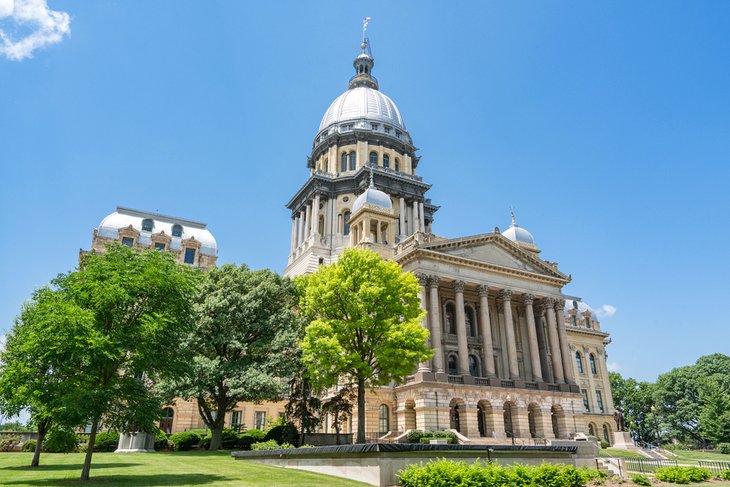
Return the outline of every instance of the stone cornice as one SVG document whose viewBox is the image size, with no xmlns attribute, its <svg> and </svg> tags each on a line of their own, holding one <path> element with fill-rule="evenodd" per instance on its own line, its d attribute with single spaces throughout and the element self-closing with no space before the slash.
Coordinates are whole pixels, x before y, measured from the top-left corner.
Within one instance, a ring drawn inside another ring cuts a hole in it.
<svg viewBox="0 0 730 487">
<path fill-rule="evenodd" d="M 586 328 L 582 327 L 578 327 L 566 324 L 565 328 L 566 332 L 573 333 L 581 334 L 596 337 L 607 338 L 610 334 L 605 332 Z"/>
</svg>

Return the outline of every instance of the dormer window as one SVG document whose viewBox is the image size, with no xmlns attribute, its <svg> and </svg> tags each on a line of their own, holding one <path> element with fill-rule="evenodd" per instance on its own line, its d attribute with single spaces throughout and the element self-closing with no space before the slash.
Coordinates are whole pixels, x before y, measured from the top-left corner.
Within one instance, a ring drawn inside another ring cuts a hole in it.
<svg viewBox="0 0 730 487">
<path fill-rule="evenodd" d="M 194 248 L 186 248 L 185 251 L 184 259 L 184 263 L 189 264 L 194 264 L 196 251 Z"/>
<path fill-rule="evenodd" d="M 174 224 L 172 228 L 172 236 L 175 237 L 182 237 L 183 230 L 181 225 L 177 224 Z"/>
<path fill-rule="evenodd" d="M 128 246 L 131 247 L 134 245 L 134 239 L 130 237 L 123 237 L 122 240 L 122 245 Z"/>
<path fill-rule="evenodd" d="M 157 242 L 159 243 L 155 243 L 155 250 L 163 251 L 166 249 L 166 245 L 163 243 Z"/>
<path fill-rule="evenodd" d="M 152 219 L 144 219 L 142 222 L 142 230 L 145 231 L 150 232 L 152 231 L 154 227 L 154 223 Z"/>
</svg>

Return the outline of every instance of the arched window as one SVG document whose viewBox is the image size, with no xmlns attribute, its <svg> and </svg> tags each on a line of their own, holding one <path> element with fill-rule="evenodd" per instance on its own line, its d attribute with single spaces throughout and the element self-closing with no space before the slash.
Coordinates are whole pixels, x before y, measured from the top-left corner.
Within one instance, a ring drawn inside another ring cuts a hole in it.
<svg viewBox="0 0 730 487">
<path fill-rule="evenodd" d="M 608 443 L 610 443 L 609 438 L 609 433 L 608 426 L 605 424 L 604 423 L 602 430 L 603 428 L 603 436 L 604 440 Z"/>
<path fill-rule="evenodd" d="M 580 352 L 576 352 L 575 356 L 576 364 L 579 374 L 584 374 L 584 368 L 582 358 Z"/>
<path fill-rule="evenodd" d="M 154 224 L 152 219 L 144 219 L 142 222 L 142 230 L 151 232 L 154 228 Z"/>
<path fill-rule="evenodd" d="M 175 237 L 182 237 L 183 230 L 181 225 L 177 224 L 174 224 L 172 228 L 172 236 Z"/>
<path fill-rule="evenodd" d="M 389 409 L 387 405 L 381 403 L 379 414 L 379 432 L 384 433 L 390 431 L 390 424 Z"/>
<path fill-rule="evenodd" d="M 350 221 L 351 213 L 348 211 L 346 211 L 343 216 L 343 234 L 345 235 L 349 235 L 350 231 Z"/>
<path fill-rule="evenodd" d="M 356 155 L 355 151 L 351 151 L 349 154 L 349 170 L 355 170 L 356 168 Z"/>
<path fill-rule="evenodd" d="M 445 307 L 445 328 L 447 333 L 452 334 L 456 334 L 455 313 L 455 307 L 453 303 L 447 303 Z"/>
<path fill-rule="evenodd" d="M 385 169 L 389 169 L 390 167 L 389 157 L 386 153 L 386 155 L 383 155 L 383 166 Z"/>
<path fill-rule="evenodd" d="M 589 361 L 591 372 L 592 374 L 597 375 L 597 370 L 596 361 L 594 356 L 591 352 L 591 354 L 589 354 Z"/>
<path fill-rule="evenodd" d="M 596 433 L 594 427 L 592 423 L 589 423 L 589 425 L 588 432 L 590 436 L 596 437 Z"/>
<path fill-rule="evenodd" d="M 348 156 L 347 158 L 347 153 L 343 152 L 341 155 L 341 165 L 340 172 L 344 172 L 347 171 L 347 162 Z"/>
<path fill-rule="evenodd" d="M 470 306 L 465 306 L 465 321 L 467 336 L 474 337 L 476 336 L 476 325 L 474 311 Z"/>
<path fill-rule="evenodd" d="M 400 170 L 400 163 L 399 158 L 395 158 L 394 166 L 394 170 L 397 172 L 401 171 Z"/>
<path fill-rule="evenodd" d="M 451 375 L 455 375 L 458 373 L 457 362 L 457 358 L 455 354 L 450 354 L 448 357 L 448 373 Z"/>
<path fill-rule="evenodd" d="M 475 355 L 471 354 L 469 356 L 469 367 L 470 375 L 475 376 L 473 377 L 478 377 L 480 376 L 479 365 L 479 361 L 478 359 Z"/>
<path fill-rule="evenodd" d="M 371 166 L 377 166 L 378 164 L 378 154 L 375 152 L 370 152 L 369 157 L 369 162 Z"/>
<path fill-rule="evenodd" d="M 325 172 L 328 172 L 329 170 L 328 164 L 328 160 L 329 159 L 325 158 L 323 164 L 322 170 Z"/>
</svg>

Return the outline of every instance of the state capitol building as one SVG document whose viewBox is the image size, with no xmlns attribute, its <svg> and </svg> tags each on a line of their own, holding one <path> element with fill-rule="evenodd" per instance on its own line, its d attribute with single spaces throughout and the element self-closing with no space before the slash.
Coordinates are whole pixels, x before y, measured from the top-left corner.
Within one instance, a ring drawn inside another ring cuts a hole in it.
<svg viewBox="0 0 730 487">
<path fill-rule="evenodd" d="M 514 440 L 523 444 L 545 440 L 571 438 L 581 432 L 609 442 L 613 440 L 613 403 L 609 384 L 605 347 L 610 341 L 591 309 L 574 297 L 564 296 L 561 289 L 572 280 L 555 263 L 542 259 L 535 238 L 513 220 L 506 230 L 448 239 L 433 232 L 438 207 L 426 195 L 431 186 L 416 174 L 420 157 L 397 106 L 380 88 L 372 73 L 375 64 L 366 40 L 354 62 L 355 73 L 345 92 L 335 98 L 322 116 L 307 163 L 309 177 L 286 204 L 291 213 L 291 243 L 285 273 L 289 277 L 314 272 L 318 266 L 334 263 L 346 247 L 368 248 L 397 263 L 419 278 L 421 307 L 427 312 L 421 325 L 430 331 L 429 346 L 436 351 L 432 360 L 420 364 L 405 383 L 377 388 L 366 394 L 366 432 L 369 439 L 392 440 L 410 430 L 457 430 L 467 443 L 496 443 Z M 177 253 L 179 262 L 207 268 L 217 262 L 217 242 L 203 223 L 118 207 L 94 232 L 92 248 L 100 252 L 108 242 L 117 241 L 134 247 L 162 249 Z M 267 419 L 282 416 L 285 402 L 257 404 L 241 403 L 227 415 L 226 426 L 264 427 Z M 204 427 L 194 402 L 179 400 L 168 408 L 160 426 L 170 432 Z M 357 431 L 357 412 L 343 425 L 343 432 Z M 328 431 L 331 420 L 322 421 L 321 431 Z"/>
</svg>

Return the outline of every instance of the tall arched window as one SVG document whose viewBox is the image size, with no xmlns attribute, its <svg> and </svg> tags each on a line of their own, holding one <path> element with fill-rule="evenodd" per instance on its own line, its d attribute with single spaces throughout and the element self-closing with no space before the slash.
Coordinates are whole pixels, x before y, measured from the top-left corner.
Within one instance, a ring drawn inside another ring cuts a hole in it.
<svg viewBox="0 0 730 487">
<path fill-rule="evenodd" d="M 175 237 L 181 237 L 183 232 L 182 226 L 178 224 L 174 224 L 172 228 L 172 236 Z"/>
<path fill-rule="evenodd" d="M 596 437 L 596 434 L 595 429 L 592 423 L 589 423 L 589 431 L 588 431 L 590 436 Z"/>
<path fill-rule="evenodd" d="M 389 169 L 390 166 L 389 157 L 386 153 L 384 156 L 383 154 L 383 166 L 385 169 Z"/>
<path fill-rule="evenodd" d="M 328 161 L 328 160 L 329 159 L 325 158 L 323 163 L 322 170 L 325 172 L 329 172 Z"/>
<path fill-rule="evenodd" d="M 399 158 L 395 158 L 394 166 L 394 170 L 397 172 L 401 171 L 400 170 L 400 162 Z"/>
<path fill-rule="evenodd" d="M 479 361 L 478 359 L 475 355 L 471 354 L 469 356 L 469 370 L 471 375 L 475 377 L 479 377 L 480 376 L 479 365 Z"/>
<path fill-rule="evenodd" d="M 455 313 L 455 307 L 453 303 L 447 303 L 445 307 L 445 328 L 447 333 L 452 334 L 456 334 Z"/>
<path fill-rule="evenodd" d="M 597 375 L 597 370 L 596 361 L 594 356 L 591 352 L 591 354 L 589 354 L 589 361 L 591 372 L 592 374 Z"/>
<path fill-rule="evenodd" d="M 369 157 L 369 162 L 371 166 L 377 166 L 378 164 L 378 154 L 375 152 L 370 152 Z"/>
<path fill-rule="evenodd" d="M 474 337 L 476 336 L 476 324 L 474 310 L 469 306 L 465 306 L 465 321 L 467 336 Z"/>
<path fill-rule="evenodd" d="M 379 418 L 379 432 L 384 433 L 390 431 L 390 424 L 389 409 L 387 405 L 381 403 L 380 407 Z"/>
<path fill-rule="evenodd" d="M 142 222 L 142 230 L 145 231 L 152 231 L 154 227 L 154 224 L 152 219 L 144 219 Z"/>
<path fill-rule="evenodd" d="M 355 170 L 356 168 L 356 155 L 355 151 L 351 151 L 349 154 L 349 169 L 351 170 Z"/>
<path fill-rule="evenodd" d="M 456 354 L 450 354 L 448 357 L 448 373 L 451 375 L 455 375 L 458 373 L 457 362 L 457 358 Z"/>
<path fill-rule="evenodd" d="M 608 426 L 605 424 L 604 423 L 602 430 L 603 428 L 603 436 L 604 440 L 608 443 L 610 443 L 609 438 L 609 433 Z"/>
<path fill-rule="evenodd" d="M 584 368 L 581 353 L 576 351 L 575 358 L 578 371 L 580 374 L 584 374 Z"/>
<path fill-rule="evenodd" d="M 348 158 L 347 153 L 343 152 L 341 155 L 341 163 L 340 172 L 344 172 L 347 171 L 347 162 Z"/>
<path fill-rule="evenodd" d="M 351 213 L 348 211 L 346 211 L 343 216 L 343 234 L 345 235 L 349 235 L 350 231 L 350 221 Z"/>
</svg>

